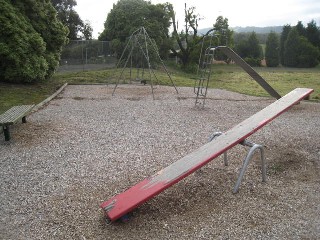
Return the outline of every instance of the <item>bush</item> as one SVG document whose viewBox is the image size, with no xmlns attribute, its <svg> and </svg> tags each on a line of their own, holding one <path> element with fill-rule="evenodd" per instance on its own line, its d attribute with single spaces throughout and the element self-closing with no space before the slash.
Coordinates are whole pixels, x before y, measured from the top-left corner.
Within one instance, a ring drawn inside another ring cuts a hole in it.
<svg viewBox="0 0 320 240">
<path fill-rule="evenodd" d="M 244 61 L 250 65 L 252 67 L 260 67 L 261 65 L 261 59 L 259 58 L 253 58 L 248 57 L 244 58 Z"/>
<path fill-rule="evenodd" d="M 181 65 L 181 68 L 184 72 L 189 73 L 193 73 L 191 74 L 197 73 L 198 65 L 194 63 L 190 63 L 186 65 L 185 66 Z"/>
<path fill-rule="evenodd" d="M 311 44 L 306 38 L 302 37 L 300 37 L 299 56 L 298 54 L 297 63 L 297 67 L 301 67 L 310 68 L 317 66 L 319 63 L 318 58 L 320 54 L 319 51 L 319 49 Z"/>
</svg>

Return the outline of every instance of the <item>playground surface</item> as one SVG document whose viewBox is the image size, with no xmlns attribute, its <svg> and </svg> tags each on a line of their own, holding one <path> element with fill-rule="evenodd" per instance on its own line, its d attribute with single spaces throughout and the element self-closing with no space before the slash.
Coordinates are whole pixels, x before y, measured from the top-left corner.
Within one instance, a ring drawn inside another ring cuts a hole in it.
<svg viewBox="0 0 320 240">
<path fill-rule="evenodd" d="M 99 204 L 172 163 L 206 143 L 213 132 L 226 131 L 275 101 L 271 98 L 260 98 L 214 89 L 208 89 L 208 98 L 204 109 L 194 107 L 193 88 L 179 88 L 179 94 L 171 87 L 157 86 L 154 92 L 155 100 L 153 99 L 150 86 L 134 85 L 119 85 L 114 96 L 110 96 L 114 86 L 99 85 L 87 86 L 69 86 L 47 105 L 30 115 L 27 124 L 17 124 L 12 129 L 12 138 L 8 143 L 0 138 L 0 203 L 0 239 L 246 239 L 317 239 L 320 234 L 320 142 L 320 103 L 302 102 L 280 116 L 247 139 L 266 146 L 267 183 L 261 181 L 260 161 L 255 160 L 250 164 L 238 194 L 231 193 L 248 148 L 237 146 L 228 151 L 229 166 L 224 166 L 222 156 L 136 209 L 131 215 L 129 222 L 106 225 Z"/>
</svg>

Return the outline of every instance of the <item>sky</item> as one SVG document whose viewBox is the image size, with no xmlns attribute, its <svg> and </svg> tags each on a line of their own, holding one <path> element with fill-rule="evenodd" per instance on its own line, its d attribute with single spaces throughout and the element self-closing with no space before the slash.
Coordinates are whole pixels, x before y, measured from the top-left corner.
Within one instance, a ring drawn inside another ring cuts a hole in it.
<svg viewBox="0 0 320 240">
<path fill-rule="evenodd" d="M 204 19 L 199 22 L 199 29 L 210 27 L 214 24 L 218 15 L 228 19 L 229 26 L 234 27 L 239 26 L 243 27 L 250 26 L 262 27 L 271 26 L 282 26 L 287 24 L 296 25 L 299 20 L 305 25 L 314 19 L 318 27 L 320 24 L 320 0 L 266 0 L 262 1 L 252 0 L 223 0 L 221 1 L 207 0 L 151 0 L 152 4 L 171 2 L 176 13 L 176 19 L 183 23 L 184 17 L 184 3 L 187 3 L 187 7 L 196 6 L 196 12 Z M 75 8 L 82 20 L 88 20 L 93 28 L 93 38 L 97 38 L 104 28 L 104 23 L 109 13 L 118 0 L 77 0 L 77 5 Z"/>
</svg>

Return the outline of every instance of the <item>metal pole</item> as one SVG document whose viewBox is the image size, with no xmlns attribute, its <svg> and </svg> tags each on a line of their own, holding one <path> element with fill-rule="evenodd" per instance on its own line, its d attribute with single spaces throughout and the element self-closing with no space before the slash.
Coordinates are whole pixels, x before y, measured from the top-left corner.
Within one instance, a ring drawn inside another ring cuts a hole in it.
<svg viewBox="0 0 320 240">
<path fill-rule="evenodd" d="M 224 133 L 222 132 L 214 132 L 210 138 L 209 137 L 209 142 L 210 142 L 222 134 Z M 227 166 L 228 166 L 227 151 L 225 151 L 224 154 L 224 165 Z"/>
<path fill-rule="evenodd" d="M 260 150 L 260 154 L 262 165 L 262 181 L 265 182 L 266 182 L 266 169 L 264 153 L 264 149 L 262 145 L 257 144 L 253 144 L 249 142 L 249 145 L 246 146 L 252 146 L 247 155 L 243 163 L 243 165 L 239 174 L 239 176 L 234 188 L 233 193 L 237 193 L 239 190 L 240 185 L 245 172 L 249 163 L 253 156 L 254 152 L 258 149 Z M 245 142 L 244 144 L 246 144 Z"/>
<path fill-rule="evenodd" d="M 88 48 L 86 48 L 86 66 L 87 64 L 87 52 Z"/>
<path fill-rule="evenodd" d="M 262 182 L 266 182 L 266 165 L 265 160 L 264 147 L 261 145 L 253 143 L 245 139 L 240 144 L 244 146 L 250 147 L 250 149 L 244 161 L 241 169 L 236 183 L 234 187 L 233 193 L 237 193 L 239 190 L 240 185 L 244 175 L 249 163 L 251 160 L 256 150 L 260 150 L 260 155 L 262 167 Z M 223 134 L 222 132 L 214 132 L 209 138 L 209 142 L 210 142 L 215 139 L 219 136 Z M 228 166 L 227 151 L 225 151 L 224 154 L 224 162 L 225 166 Z"/>
<path fill-rule="evenodd" d="M 168 71 L 163 61 L 160 56 L 156 46 L 155 46 L 151 40 L 151 39 L 145 29 L 145 33 L 147 37 L 147 38 L 149 41 L 152 47 L 160 61 L 166 73 L 175 89 L 177 94 L 178 94 L 178 90 L 171 77 L 171 76 Z"/>
</svg>

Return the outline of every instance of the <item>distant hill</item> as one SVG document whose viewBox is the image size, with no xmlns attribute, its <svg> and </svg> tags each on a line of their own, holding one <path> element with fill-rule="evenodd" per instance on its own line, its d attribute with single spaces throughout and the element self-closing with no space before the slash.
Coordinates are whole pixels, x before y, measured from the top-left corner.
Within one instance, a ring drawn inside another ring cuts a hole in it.
<svg viewBox="0 0 320 240">
<path fill-rule="evenodd" d="M 258 34 L 262 34 L 266 33 L 267 34 L 273 31 L 277 33 L 281 33 L 282 31 L 283 26 L 276 26 L 260 27 L 248 26 L 246 27 L 231 27 L 230 30 L 231 28 L 234 32 L 239 33 L 253 32 L 253 31 Z M 203 28 L 205 29 L 200 29 L 198 30 L 199 34 L 204 34 L 211 28 Z"/>
<path fill-rule="evenodd" d="M 249 32 L 262 33 L 260 34 L 266 33 L 270 33 L 272 31 L 277 33 L 281 33 L 282 31 L 283 26 L 276 26 L 260 27 L 249 26 L 245 27 L 236 27 L 230 28 L 233 30 L 238 33 L 243 32 Z"/>
</svg>

